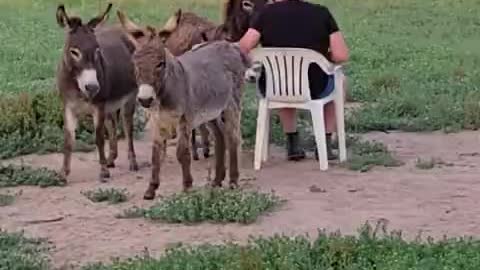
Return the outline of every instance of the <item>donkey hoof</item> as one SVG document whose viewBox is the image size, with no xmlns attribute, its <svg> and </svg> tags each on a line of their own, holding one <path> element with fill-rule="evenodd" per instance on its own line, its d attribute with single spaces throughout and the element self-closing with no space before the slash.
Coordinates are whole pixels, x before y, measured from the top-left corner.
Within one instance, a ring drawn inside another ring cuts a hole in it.
<svg viewBox="0 0 480 270">
<path fill-rule="evenodd" d="M 211 156 L 210 155 L 209 150 L 205 150 L 204 154 L 204 158 L 207 159 Z"/>
<path fill-rule="evenodd" d="M 99 178 L 101 182 L 107 182 L 107 178 L 110 178 L 110 174 L 108 170 L 104 169 L 102 169 L 99 175 Z"/>
<path fill-rule="evenodd" d="M 237 189 L 239 186 L 237 182 L 232 182 L 230 183 L 229 184 L 229 188 L 232 190 Z"/>
<path fill-rule="evenodd" d="M 195 160 L 195 161 L 199 160 L 199 158 L 198 154 L 194 153 L 193 156 L 193 160 Z"/>
<path fill-rule="evenodd" d="M 130 162 L 129 169 L 130 171 L 135 172 L 139 170 L 138 164 L 136 162 L 132 162 L 131 164 Z"/>
<path fill-rule="evenodd" d="M 153 200 L 155 197 L 155 192 L 154 190 L 150 190 L 150 189 L 146 191 L 143 198 L 145 199 L 143 200 Z"/>
<path fill-rule="evenodd" d="M 222 183 L 218 181 L 214 181 L 211 183 L 211 187 L 214 188 L 220 188 L 222 187 Z"/>
<path fill-rule="evenodd" d="M 108 167 L 106 168 L 115 168 L 115 164 L 113 160 L 109 160 L 111 161 L 108 161 L 106 166 Z"/>
<path fill-rule="evenodd" d="M 184 183 L 183 188 L 183 192 L 188 192 L 192 190 L 193 184 L 191 183 Z"/>
<path fill-rule="evenodd" d="M 70 170 L 66 169 L 62 169 L 59 174 L 60 174 L 60 176 L 61 178 L 66 180 L 69 174 L 70 174 Z"/>
</svg>

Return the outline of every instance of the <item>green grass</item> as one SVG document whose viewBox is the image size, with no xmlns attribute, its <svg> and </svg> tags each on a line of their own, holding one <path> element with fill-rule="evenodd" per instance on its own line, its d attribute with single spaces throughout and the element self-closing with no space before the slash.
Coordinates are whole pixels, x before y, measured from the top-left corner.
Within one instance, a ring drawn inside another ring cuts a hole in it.
<svg viewBox="0 0 480 270">
<path fill-rule="evenodd" d="M 27 238 L 21 233 L 10 233 L 0 229 L 0 270 L 45 270 L 50 269 L 48 260 L 45 255 L 46 249 L 45 242 L 41 239 L 33 239 Z"/>
<path fill-rule="evenodd" d="M 424 270 L 433 269 L 437 270 L 458 269 L 472 270 L 480 268 L 480 241 L 465 238 L 447 239 L 436 241 L 429 239 L 425 240 L 407 241 L 403 239 L 400 232 L 382 232 L 379 225 L 375 228 L 367 224 L 359 230 L 359 236 L 345 236 L 338 233 L 327 234 L 323 231 L 319 231 L 318 236 L 313 239 L 307 236 L 288 237 L 283 235 L 277 235 L 270 237 L 251 238 L 247 245 L 241 245 L 230 243 L 219 245 L 206 244 L 194 247 L 181 245 L 168 249 L 164 255 L 159 258 L 154 258 L 148 255 L 141 256 L 125 260 L 116 260 L 109 264 L 96 263 L 85 266 L 82 270 L 112 270 L 195 269 L 264 270 L 268 269 L 283 270 L 341 269 L 384 270 L 406 270 L 413 269 Z"/>
<path fill-rule="evenodd" d="M 480 127 L 480 71 L 477 67 L 480 62 L 478 10 L 479 0 L 464 1 L 444 0 L 419 1 L 413 0 L 355 1 L 315 0 L 330 8 L 344 33 L 351 51 L 351 60 L 346 66 L 349 83 L 349 98 L 364 105 L 347 119 L 347 130 L 354 132 L 395 129 L 409 131 L 421 131 L 444 130 L 449 132 Z M 54 93 L 54 72 L 63 44 L 63 32 L 56 24 L 54 17 L 57 1 L 49 0 L 24 0 L 14 1 L 0 0 L 0 93 Z M 58 107 L 48 106 L 48 113 L 33 114 L 47 121 L 37 122 L 35 117 L 27 117 L 25 122 L 20 121 L 10 113 L 5 113 L 0 105 L 0 159 L 30 153 L 59 151 L 61 144 L 61 121 L 58 117 Z M 184 1 L 123 0 L 115 2 L 115 6 L 125 11 L 137 22 L 160 25 L 178 8 L 195 11 L 218 22 L 220 10 L 218 0 Z M 256 106 L 253 88 L 249 87 L 244 103 L 242 131 L 246 146 L 252 146 L 255 134 Z M 67 0 L 66 4 L 67 10 L 87 18 L 96 14 L 106 1 Z M 276 117 L 272 131 L 274 143 L 280 143 L 284 140 Z M 91 150 L 91 132 L 81 133 L 79 140 L 85 150 Z M 113 12 L 109 22 L 117 22 L 116 16 Z M 14 127 L 14 131 L 3 132 L 4 127 Z M 11 120 L 4 122 L 2 116 Z"/>
<path fill-rule="evenodd" d="M 1 194 L 0 192 L 0 207 L 2 207 L 9 206 L 13 204 L 15 200 L 15 195 L 9 194 L 10 193 L 5 194 Z"/>
<path fill-rule="evenodd" d="M 50 187 L 55 186 L 64 186 L 66 183 L 65 179 L 55 171 L 45 168 L 34 168 L 24 165 L 0 165 L 0 188 L 5 187 L 30 186 Z"/>
<path fill-rule="evenodd" d="M 422 170 L 428 170 L 433 169 L 437 167 L 445 166 L 449 167 L 454 165 L 453 163 L 449 163 L 445 162 L 439 158 L 432 158 L 434 157 L 426 159 L 422 158 L 417 158 L 416 162 L 415 163 L 416 168 Z"/>
<path fill-rule="evenodd" d="M 400 166 L 404 164 L 403 162 L 395 158 L 385 145 L 379 142 L 373 141 L 363 140 L 358 137 L 349 136 L 347 142 L 347 146 L 349 157 L 346 164 L 346 167 L 351 170 L 365 172 L 371 169 L 376 166 L 391 167 L 396 167 Z"/>
<path fill-rule="evenodd" d="M 202 222 L 223 223 L 233 223 L 249 224 L 254 222 L 262 215 L 272 211 L 285 202 L 273 193 L 265 193 L 254 191 L 222 189 L 198 188 L 186 193 L 182 193 L 174 194 L 164 198 L 159 202 L 147 209 L 143 209 L 136 207 L 124 210 L 123 213 L 117 215 L 116 218 L 133 218 L 144 217 L 150 220 L 171 223 L 178 223 L 193 224 Z"/>
<path fill-rule="evenodd" d="M 115 215 L 115 218 L 122 219 L 132 219 L 141 218 L 145 217 L 147 211 L 145 209 L 137 207 L 138 206 L 133 206 L 133 207 L 123 210 L 123 212 Z"/>
<path fill-rule="evenodd" d="M 105 189 L 99 188 L 100 189 L 85 191 L 80 192 L 91 201 L 95 203 L 103 202 L 107 202 L 110 204 L 116 204 L 128 201 L 129 195 L 126 189 L 121 189 L 109 188 Z"/>
</svg>

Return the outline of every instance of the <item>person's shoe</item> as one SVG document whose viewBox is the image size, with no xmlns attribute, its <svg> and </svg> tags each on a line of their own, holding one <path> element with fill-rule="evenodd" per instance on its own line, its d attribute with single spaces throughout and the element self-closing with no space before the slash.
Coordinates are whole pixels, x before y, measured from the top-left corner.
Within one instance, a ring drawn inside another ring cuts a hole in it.
<svg viewBox="0 0 480 270">
<path fill-rule="evenodd" d="M 326 134 L 327 153 L 327 159 L 330 160 L 334 160 L 338 158 L 338 156 L 332 152 L 333 145 L 332 144 L 332 135 L 330 134 Z M 318 148 L 315 148 L 315 159 L 317 160 L 319 159 L 318 152 Z"/>
<path fill-rule="evenodd" d="M 292 133 L 287 133 L 287 160 L 292 160 L 297 161 L 305 158 L 306 155 L 304 150 L 299 147 L 299 143 L 298 132 L 294 132 Z"/>
</svg>

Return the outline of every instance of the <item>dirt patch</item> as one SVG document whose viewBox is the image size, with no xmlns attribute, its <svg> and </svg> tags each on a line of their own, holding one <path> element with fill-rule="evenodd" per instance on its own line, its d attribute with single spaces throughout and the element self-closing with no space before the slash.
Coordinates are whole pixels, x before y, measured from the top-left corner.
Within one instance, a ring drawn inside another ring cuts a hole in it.
<svg viewBox="0 0 480 270">
<path fill-rule="evenodd" d="M 79 264 L 100 260 L 108 260 L 112 257 L 128 257 L 141 254 L 146 247 L 154 255 L 158 255 L 168 246 L 178 242 L 195 244 L 204 242 L 219 243 L 225 240 L 244 242 L 250 235 L 295 234 L 315 234 L 320 227 L 332 231 L 339 229 L 345 233 L 352 233 L 367 220 L 372 221 L 383 219 L 390 221 L 389 229 L 402 229 L 408 237 L 414 237 L 420 232 L 437 237 L 446 234 L 450 236 L 480 235 L 480 226 L 476 219 L 480 214 L 476 201 L 480 195 L 479 167 L 480 155 L 476 152 L 480 143 L 480 134 L 472 132 L 454 134 L 373 133 L 366 136 L 385 143 L 406 165 L 398 168 L 376 168 L 367 173 L 351 172 L 334 164 L 328 172 L 322 173 L 318 171 L 318 164 L 311 158 L 298 163 L 285 161 L 282 149 L 273 149 L 273 156 L 260 172 L 255 173 L 252 169 L 252 152 L 244 152 L 242 161 L 244 178 L 257 178 L 243 183 L 267 191 L 272 189 L 289 201 L 281 210 L 264 217 L 252 225 L 218 225 L 204 224 L 196 226 L 170 225 L 154 223 L 140 219 L 126 220 L 113 218 L 115 214 L 134 205 L 146 207 L 153 203 L 141 199 L 149 178 L 150 143 L 143 141 L 136 142 L 139 163 L 143 165 L 138 173 L 129 173 L 124 143 L 120 143 L 120 154 L 116 168 L 111 171 L 113 179 L 108 183 L 102 184 L 97 181 L 97 153 L 77 153 L 73 156 L 71 177 L 67 186 L 47 189 L 24 187 L 9 190 L 23 192 L 12 206 L 0 208 L 0 223 L 2 228 L 11 231 L 25 230 L 28 235 L 48 238 L 55 246 L 51 253 L 54 264 L 59 267 L 70 264 Z M 126 188 L 133 197 L 129 202 L 117 205 L 94 204 L 79 193 L 90 188 L 108 187 Z M 168 160 L 163 169 L 159 196 L 181 191 L 181 178 L 180 169 L 173 155 L 174 149 L 170 147 Z M 23 156 L 24 163 L 59 169 L 62 157 L 60 153 L 46 156 Z M 204 185 L 209 161 L 202 160 L 193 162 L 194 185 Z M 427 158 L 440 158 L 447 166 L 436 167 L 430 170 L 419 170 L 414 166 L 418 157 Z"/>
</svg>

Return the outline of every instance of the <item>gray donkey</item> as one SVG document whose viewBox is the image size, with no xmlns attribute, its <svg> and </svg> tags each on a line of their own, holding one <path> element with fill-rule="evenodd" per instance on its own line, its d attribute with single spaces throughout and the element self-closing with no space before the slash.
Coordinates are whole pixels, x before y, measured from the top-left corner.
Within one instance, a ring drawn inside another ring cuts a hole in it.
<svg viewBox="0 0 480 270">
<path fill-rule="evenodd" d="M 216 177 L 212 185 L 221 186 L 225 176 L 225 142 L 228 146 L 229 154 L 230 187 L 238 186 L 239 170 L 238 150 L 241 144 L 240 120 L 241 116 L 241 101 L 243 93 L 244 74 L 250 63 L 248 57 L 241 52 L 238 45 L 224 41 L 205 43 L 176 57 L 167 49 L 164 43 L 165 39 L 153 27 L 147 27 L 148 36 L 138 40 L 134 34 L 129 35 L 136 47 L 133 59 L 139 91 L 137 98 L 140 104 L 151 111 L 153 119 L 152 179 L 143 199 L 153 199 L 159 186 L 159 178 L 160 168 L 166 153 L 166 140 L 176 135 L 178 139 L 177 148 L 177 159 L 181 165 L 183 178 L 183 189 L 187 190 L 192 187 L 193 181 L 190 169 L 191 162 L 190 145 L 192 129 L 207 122 L 215 134 Z"/>
<path fill-rule="evenodd" d="M 78 116 L 82 114 L 93 114 L 95 130 L 95 139 L 99 157 L 100 169 L 100 180 L 103 181 L 110 176 L 108 168 L 113 166 L 117 155 L 116 120 L 121 110 L 125 132 L 128 143 L 128 154 L 130 171 L 138 171 L 133 142 L 133 119 L 135 110 L 136 96 L 138 91 L 131 59 L 134 47 L 120 26 L 102 26 L 112 6 L 110 3 L 104 13 L 84 24 L 80 18 L 67 16 L 64 5 L 58 5 L 56 16 L 58 24 L 65 29 L 66 36 L 63 53 L 59 62 L 57 72 L 57 86 L 63 102 L 64 128 L 64 157 L 62 170 L 65 177 L 69 176 L 71 165 L 71 155 L 75 140 L 75 134 Z M 110 149 L 108 161 L 105 156 L 104 144 L 105 136 L 104 126 L 106 123 L 108 132 Z"/>
</svg>

